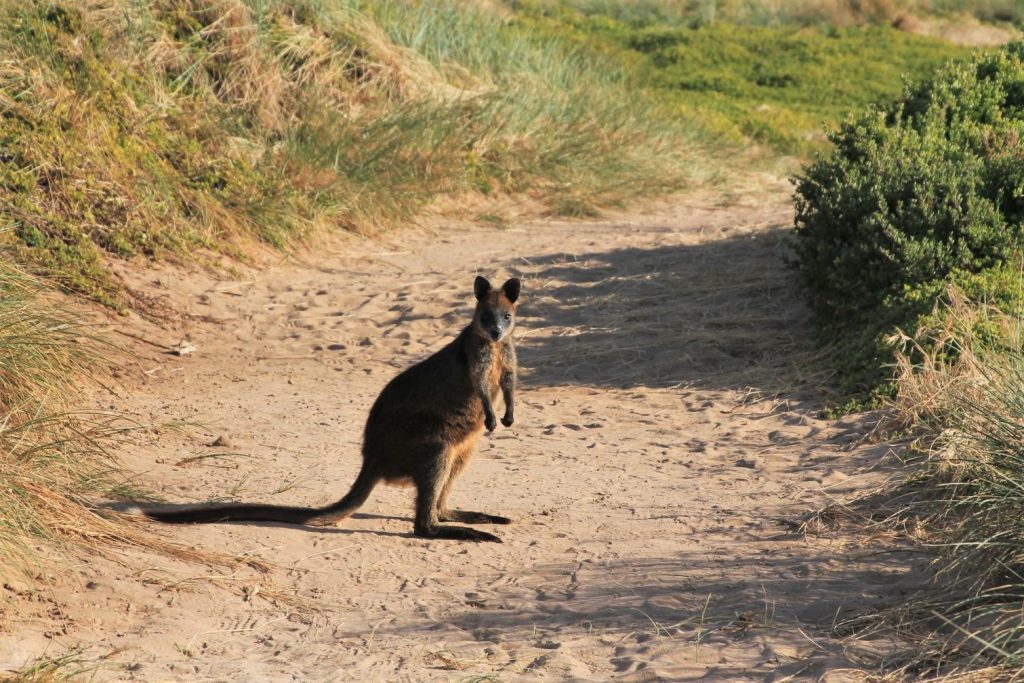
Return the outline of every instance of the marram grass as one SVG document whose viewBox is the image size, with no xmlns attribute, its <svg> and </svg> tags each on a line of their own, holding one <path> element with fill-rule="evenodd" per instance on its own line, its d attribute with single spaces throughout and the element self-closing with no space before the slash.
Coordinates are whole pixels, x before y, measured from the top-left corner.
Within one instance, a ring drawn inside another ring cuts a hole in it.
<svg viewBox="0 0 1024 683">
<path fill-rule="evenodd" d="M 226 565 L 249 564 L 259 571 L 266 568 L 261 563 L 187 550 L 149 534 L 139 521 L 104 509 L 104 501 L 145 498 L 143 492 L 134 488 L 109 448 L 119 440 L 129 438 L 139 426 L 115 414 L 79 410 L 80 384 L 102 373 L 101 357 L 109 359 L 118 353 L 82 321 L 82 313 L 57 307 L 40 284 L 0 258 L 0 576 L 12 576 L 22 572 L 34 575 L 46 562 L 34 549 L 40 545 L 64 555 L 90 550 L 104 552 L 141 545 L 186 559 Z"/>
<path fill-rule="evenodd" d="M 948 681 L 1019 680 L 1024 676 L 1024 423 L 1024 352 L 1021 319 L 981 303 L 969 301 L 952 288 L 941 305 L 945 313 L 932 317 L 933 325 L 918 330 L 916 337 L 893 339 L 903 348 L 898 357 L 898 392 L 889 421 L 890 429 L 916 435 L 915 451 L 927 456 L 908 470 L 908 477 L 885 496 L 900 509 L 888 512 L 882 525 L 893 528 L 914 549 L 934 558 L 920 589 L 878 613 L 857 618 L 857 625 L 871 629 L 893 629 L 914 645 L 899 658 L 903 673 L 936 676 Z"/>
<path fill-rule="evenodd" d="M 0 166 L 0 215 L 8 229 L 3 238 L 26 261 L 43 266 L 62 285 L 118 307 L 127 302 L 104 265 L 105 253 L 120 256 L 194 253 L 196 246 L 218 249 L 252 238 L 282 246 L 317 227 L 377 231 L 411 217 L 441 196 L 526 194 L 555 211 L 618 204 L 630 198 L 675 190 L 716 172 L 690 127 L 667 115 L 613 63 L 517 28 L 498 13 L 459 2 L 358 2 L 346 0 L 93 0 L 89 2 L 0 1 Z"/>
</svg>

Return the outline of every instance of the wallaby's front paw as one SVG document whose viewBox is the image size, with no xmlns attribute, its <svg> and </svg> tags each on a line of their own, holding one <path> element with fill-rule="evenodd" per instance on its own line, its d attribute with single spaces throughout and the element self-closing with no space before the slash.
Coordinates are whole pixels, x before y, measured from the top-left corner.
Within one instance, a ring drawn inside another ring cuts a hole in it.
<svg viewBox="0 0 1024 683">
<path fill-rule="evenodd" d="M 485 416 L 485 427 L 488 432 L 492 432 L 496 427 L 496 421 L 495 416 L 493 414 Z"/>
<path fill-rule="evenodd" d="M 510 427 L 513 425 L 514 421 L 513 415 L 511 413 L 507 413 L 501 418 L 501 423 L 506 427 Z"/>
</svg>

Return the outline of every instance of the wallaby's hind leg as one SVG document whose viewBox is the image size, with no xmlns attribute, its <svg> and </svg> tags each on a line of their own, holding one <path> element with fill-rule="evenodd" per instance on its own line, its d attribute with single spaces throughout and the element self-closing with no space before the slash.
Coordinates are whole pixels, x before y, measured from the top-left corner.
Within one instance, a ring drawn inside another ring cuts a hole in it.
<svg viewBox="0 0 1024 683">
<path fill-rule="evenodd" d="M 450 466 L 442 450 L 433 461 L 413 478 L 417 491 L 414 533 L 422 538 L 501 542 L 500 538 L 489 533 L 469 528 L 443 525 L 439 524 L 438 505 L 440 495 L 450 475 Z"/>
<path fill-rule="evenodd" d="M 475 445 L 472 441 L 462 445 L 462 451 L 455 453 L 451 460 L 448 475 L 438 497 L 437 506 L 438 519 L 443 522 L 454 522 L 470 524 L 510 524 L 511 520 L 506 517 L 479 512 L 460 510 L 450 510 L 447 505 L 449 495 L 455 480 L 467 463 Z"/>
</svg>

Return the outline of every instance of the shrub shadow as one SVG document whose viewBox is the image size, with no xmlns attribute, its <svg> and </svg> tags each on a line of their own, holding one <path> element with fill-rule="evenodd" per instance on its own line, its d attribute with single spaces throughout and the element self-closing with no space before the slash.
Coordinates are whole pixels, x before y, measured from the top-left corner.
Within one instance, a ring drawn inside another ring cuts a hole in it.
<svg viewBox="0 0 1024 683">
<path fill-rule="evenodd" d="M 517 586 L 535 586 L 535 597 L 526 603 L 507 598 L 500 587 L 492 593 L 476 592 L 445 618 L 447 622 L 483 642 L 536 643 L 539 650 L 569 646 L 586 633 L 604 635 L 611 664 L 621 675 L 637 668 L 650 670 L 645 680 L 679 680 L 681 670 L 700 669 L 701 681 L 737 681 L 817 680 L 827 671 L 843 667 L 878 668 L 889 643 L 886 635 L 861 633 L 853 639 L 843 623 L 862 614 L 866 608 L 882 605 L 897 592 L 910 590 L 922 580 L 919 567 L 909 557 L 897 564 L 899 571 L 881 565 L 874 556 L 863 561 L 826 555 L 785 557 L 767 554 L 755 559 L 738 559 L 722 551 L 699 555 L 685 553 L 669 558 L 626 559 L 599 563 L 571 563 L 525 568 Z M 731 651 L 755 651 L 756 662 L 735 661 L 722 664 L 716 651 L 739 644 Z M 434 621 L 406 625 L 408 631 L 437 628 Z"/>
<path fill-rule="evenodd" d="M 520 342 L 523 381 L 546 385 L 570 384 L 618 388 L 691 386 L 712 389 L 752 388 L 771 394 L 806 388 L 806 369 L 813 352 L 806 307 L 801 303 L 793 275 L 786 265 L 788 228 L 778 227 L 695 245 L 634 248 L 524 258 L 531 284 L 520 313 L 524 330 Z"/>
</svg>

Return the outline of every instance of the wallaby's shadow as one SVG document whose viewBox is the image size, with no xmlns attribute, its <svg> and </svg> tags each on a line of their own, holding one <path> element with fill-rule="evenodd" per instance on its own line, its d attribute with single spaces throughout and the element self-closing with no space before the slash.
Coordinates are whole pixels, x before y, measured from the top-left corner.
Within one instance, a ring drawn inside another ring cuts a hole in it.
<svg viewBox="0 0 1024 683">
<path fill-rule="evenodd" d="M 573 254 L 530 256 L 522 259 L 540 270 L 531 274 L 522 310 L 520 354 L 523 382 L 546 385 L 572 384 L 618 388 L 692 386 L 711 389 L 752 388 L 771 394 L 790 391 L 805 383 L 802 377 L 813 349 L 808 326 L 808 311 L 800 302 L 793 273 L 785 266 L 787 229 L 780 227 L 695 245 L 620 249 Z"/>
<path fill-rule="evenodd" d="M 399 532 L 376 529 L 355 529 L 342 526 L 311 526 L 269 521 L 230 521 L 221 523 L 226 524 L 291 529 L 335 535 L 366 535 L 376 537 L 395 537 L 412 539 L 417 537 L 411 532 Z"/>
<path fill-rule="evenodd" d="M 412 532 L 404 533 L 384 530 L 354 529 L 341 526 L 318 526 L 270 521 L 244 520 L 226 521 L 219 522 L 207 522 L 203 524 L 249 525 L 293 529 L 316 533 L 348 535 L 361 534 L 410 538 L 416 538 Z M 205 503 L 179 503 L 121 501 L 106 503 L 100 506 L 103 509 L 125 513 L 135 508 L 164 512 L 191 510 L 204 507 Z M 350 516 L 354 519 L 370 519 L 404 521 L 412 525 L 412 518 L 399 516 L 357 512 Z M 188 522 L 174 526 L 189 526 Z M 162 522 L 153 520 L 154 525 Z"/>
</svg>

